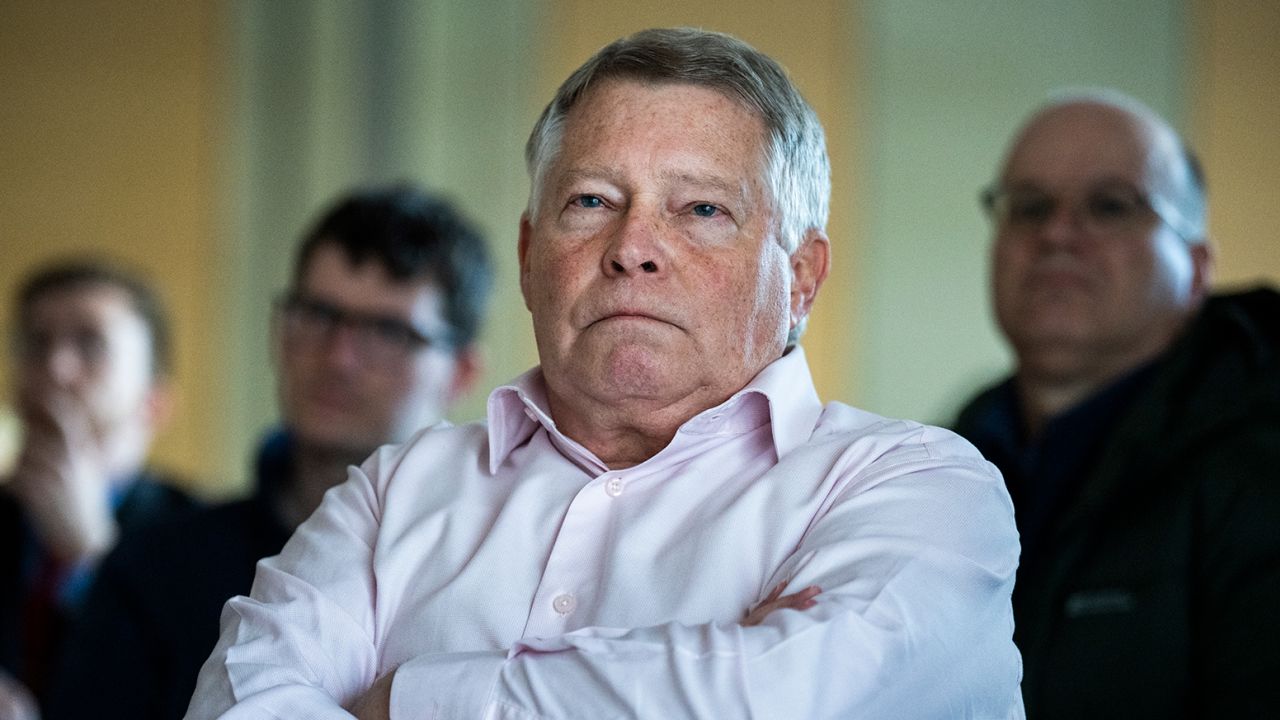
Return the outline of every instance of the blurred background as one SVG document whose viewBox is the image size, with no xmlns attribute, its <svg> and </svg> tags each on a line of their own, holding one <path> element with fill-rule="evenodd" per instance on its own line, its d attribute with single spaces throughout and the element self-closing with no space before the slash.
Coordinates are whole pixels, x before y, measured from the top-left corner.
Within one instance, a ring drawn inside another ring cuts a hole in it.
<svg viewBox="0 0 1280 720">
<path fill-rule="evenodd" d="M 331 199 L 355 185 L 410 180 L 447 194 L 487 231 L 501 271 L 483 346 L 489 366 L 481 390 L 453 416 L 459 422 L 482 416 L 486 392 L 537 361 L 529 322 L 515 283 L 516 228 L 527 190 L 521 152 L 527 132 L 560 81 L 598 47 L 623 34 L 655 25 L 695 25 L 736 34 L 785 64 L 825 123 L 834 169 L 832 236 L 835 264 L 804 341 L 821 395 L 885 414 L 945 424 L 966 395 L 1005 372 L 1008 359 L 987 311 L 986 258 L 989 232 L 975 197 L 994 176 L 1005 143 L 1026 112 L 1059 87 L 1110 85 L 1142 99 L 1180 128 L 1206 162 L 1220 287 L 1280 281 L 1280 124 L 1280 3 L 1263 0 L 740 0 L 589 2 L 578 0 L 184 0 L 3 0 L 0 4 L 0 324 L 12 334 L 11 297 L 20 278 L 46 260 L 83 251 L 109 252 L 148 272 L 169 303 L 175 323 L 179 412 L 157 447 L 156 462 L 190 477 L 203 495 L 231 495 L 246 488 L 252 446 L 277 415 L 267 332 L 271 300 L 285 287 L 296 239 Z M 16 428 L 6 408 L 11 364 L 7 351 L 0 372 L 0 463 Z"/>
</svg>

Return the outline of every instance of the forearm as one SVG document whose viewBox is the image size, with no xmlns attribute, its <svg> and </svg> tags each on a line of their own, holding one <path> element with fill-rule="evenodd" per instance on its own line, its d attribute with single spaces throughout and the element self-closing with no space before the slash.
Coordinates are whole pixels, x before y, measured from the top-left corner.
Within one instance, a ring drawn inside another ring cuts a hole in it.
<svg viewBox="0 0 1280 720">
<path fill-rule="evenodd" d="M 564 717 L 714 718 L 733 717 L 942 717 L 962 698 L 982 716 L 1001 717 L 1017 708 L 1019 660 L 1006 632 L 981 628 L 984 623 L 941 616 L 936 628 L 905 629 L 900 619 L 861 616 L 832 596 L 807 611 L 782 611 L 757 628 L 717 623 L 692 626 L 675 624 L 633 630 L 590 628 L 557 638 L 521 641 L 509 652 L 437 654 L 418 657 L 397 669 L 390 718 L 413 718 L 429 708 L 443 717 L 481 717 L 499 708 L 515 717 L 559 718 Z M 991 608 L 998 629 L 1000 610 Z"/>
</svg>

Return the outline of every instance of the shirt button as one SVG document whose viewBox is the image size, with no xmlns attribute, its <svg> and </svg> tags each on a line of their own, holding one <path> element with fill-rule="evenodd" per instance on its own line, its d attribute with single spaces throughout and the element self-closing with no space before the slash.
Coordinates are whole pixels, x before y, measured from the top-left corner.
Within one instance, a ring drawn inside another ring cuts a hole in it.
<svg viewBox="0 0 1280 720">
<path fill-rule="evenodd" d="M 606 493 L 612 497 L 618 497 L 623 493 L 624 484 L 621 478 L 614 477 L 607 481 L 605 487 Z"/>
<path fill-rule="evenodd" d="M 555 597 L 552 602 L 553 609 L 560 615 L 567 615 L 573 612 L 576 607 L 576 598 L 570 594 L 562 594 Z"/>
</svg>

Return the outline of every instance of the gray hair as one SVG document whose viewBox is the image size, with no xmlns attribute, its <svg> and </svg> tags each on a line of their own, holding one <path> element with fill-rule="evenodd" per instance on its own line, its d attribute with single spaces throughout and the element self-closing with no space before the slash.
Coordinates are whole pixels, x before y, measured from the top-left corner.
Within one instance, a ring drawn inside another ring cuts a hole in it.
<svg viewBox="0 0 1280 720">
<path fill-rule="evenodd" d="M 543 176 L 561 148 L 566 117 L 592 84 L 611 79 L 691 84 L 712 88 L 737 100 L 762 119 L 768 137 L 765 149 L 767 179 L 777 217 L 779 242 L 790 256 L 810 229 L 825 230 L 829 211 L 830 171 L 823 129 L 816 115 L 777 62 L 738 39 L 725 34 L 691 28 L 649 29 L 610 43 L 570 75 L 539 117 L 527 142 L 525 154 L 531 185 L 528 213 L 536 215 Z"/>
</svg>

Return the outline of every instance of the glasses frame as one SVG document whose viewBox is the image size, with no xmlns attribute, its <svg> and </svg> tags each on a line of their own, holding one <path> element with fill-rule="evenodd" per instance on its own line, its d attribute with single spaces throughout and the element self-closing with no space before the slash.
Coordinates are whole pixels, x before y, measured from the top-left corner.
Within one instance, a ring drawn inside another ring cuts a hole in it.
<svg viewBox="0 0 1280 720">
<path fill-rule="evenodd" d="M 1150 193 L 1136 187 L 1128 186 L 1133 192 L 1139 204 L 1148 211 L 1162 224 L 1169 228 L 1182 240 L 1191 244 L 1199 242 L 1198 234 L 1191 232 L 1184 217 L 1173 204 L 1158 194 Z M 1002 225 L 1008 221 L 1001 218 L 997 206 L 1001 197 L 1006 197 L 1012 192 L 998 181 L 992 183 L 981 190 L 978 197 L 980 205 L 990 220 L 998 225 Z M 1054 197 L 1054 203 L 1060 203 L 1062 199 Z"/>
<path fill-rule="evenodd" d="M 291 314 L 310 311 L 315 319 L 323 319 L 325 327 L 320 337 L 328 337 L 340 327 L 345 326 L 354 330 L 361 337 L 387 337 L 379 331 L 392 327 L 405 339 L 404 344 L 392 351 L 402 359 L 408 359 L 425 350 L 433 348 L 446 349 L 454 345 L 446 334 L 427 334 L 398 318 L 349 310 L 322 299 L 316 298 L 298 290 L 291 290 L 277 297 L 274 304 L 281 324 L 281 331 L 288 337 Z M 388 357 L 369 351 L 366 342 L 358 345 L 368 358 L 377 358 L 374 364 L 388 364 Z M 295 316 L 295 321 L 306 321 L 301 316 Z M 388 343 L 385 347 L 392 348 L 395 343 Z"/>
</svg>

